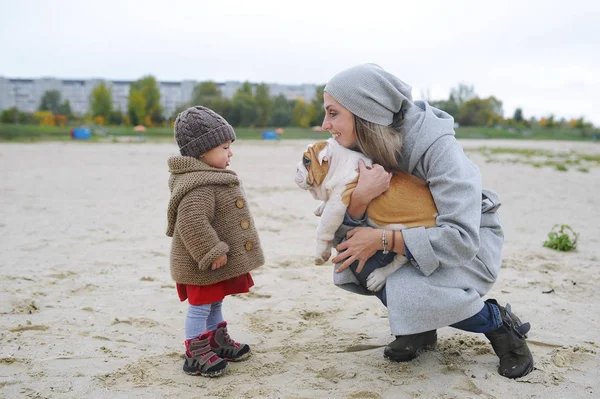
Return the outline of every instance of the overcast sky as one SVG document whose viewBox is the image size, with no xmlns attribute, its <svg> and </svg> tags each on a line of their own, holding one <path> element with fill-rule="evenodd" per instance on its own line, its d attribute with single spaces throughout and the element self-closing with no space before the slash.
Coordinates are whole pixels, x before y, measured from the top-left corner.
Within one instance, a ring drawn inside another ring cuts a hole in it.
<svg viewBox="0 0 600 399">
<path fill-rule="evenodd" d="M 434 1 L 370 0 L 357 2 L 325 0 L 313 1 L 192 0 L 144 1 L 112 0 L 93 1 L 38 0 L 22 1 L 0 0 L 0 77 L 34 77 L 134 79 L 150 73 L 160 80 L 231 80 L 278 83 L 324 83 L 337 72 L 360 63 L 375 62 L 413 86 L 413 98 L 445 99 L 451 88 L 462 82 L 473 85 L 479 97 L 495 96 L 503 102 L 505 117 L 512 116 L 515 107 L 522 107 L 525 117 L 554 115 L 567 118 L 582 116 L 600 126 L 600 0 L 561 0 Z"/>
</svg>

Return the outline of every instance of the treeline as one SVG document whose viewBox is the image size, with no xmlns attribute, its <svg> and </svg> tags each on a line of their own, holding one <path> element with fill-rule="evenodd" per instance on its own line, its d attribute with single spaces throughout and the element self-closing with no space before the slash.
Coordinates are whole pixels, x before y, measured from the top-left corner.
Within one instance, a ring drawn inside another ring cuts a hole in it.
<svg viewBox="0 0 600 399">
<path fill-rule="evenodd" d="M 85 115 L 74 115 L 68 101 L 62 101 L 60 92 L 56 90 L 46 91 L 43 95 L 37 112 L 29 113 L 18 110 L 15 106 L 0 113 L 0 122 L 5 123 L 38 124 L 48 126 L 61 126 L 71 122 L 75 124 L 120 125 L 130 126 L 143 125 L 149 127 L 172 125 L 179 112 L 192 105 L 204 105 L 214 110 L 223 116 L 234 126 L 239 127 L 294 126 L 307 128 L 321 124 L 324 116 L 323 103 L 323 86 L 317 87 L 314 99 L 308 103 L 301 99 L 288 100 L 284 95 L 271 97 L 268 84 L 260 84 L 253 88 L 249 82 L 244 82 L 232 98 L 225 98 L 214 81 L 200 82 L 194 87 L 192 98 L 189 103 L 182 104 L 170 115 L 165 114 L 160 102 L 160 93 L 156 79 L 152 76 L 146 76 L 130 84 L 127 109 L 125 113 L 113 106 L 112 87 L 103 81 L 93 89 L 89 97 L 89 112 Z"/>
<path fill-rule="evenodd" d="M 315 98 L 310 102 L 306 102 L 302 99 L 289 100 L 282 94 L 275 97 L 271 97 L 268 85 L 264 84 L 257 85 L 254 90 L 249 82 L 243 83 L 231 100 L 224 97 L 214 81 L 200 82 L 194 89 L 190 103 L 181 105 L 170 117 L 174 120 L 178 113 L 192 105 L 203 105 L 212 109 L 221 115 L 234 126 L 239 127 L 293 126 L 302 127 L 320 126 L 324 118 L 323 99 L 323 93 L 324 85 L 316 88 Z"/>
<path fill-rule="evenodd" d="M 86 124 L 128 126 L 143 125 L 147 127 L 162 126 L 171 126 L 179 112 L 192 105 L 205 105 L 223 116 L 235 127 L 283 127 L 294 126 L 307 128 L 321 125 L 324 117 L 323 102 L 323 86 L 317 86 L 314 100 L 307 102 L 300 98 L 289 100 L 283 95 L 272 97 L 267 84 L 259 84 L 255 86 L 248 82 L 243 83 L 232 98 L 225 98 L 215 82 L 209 81 L 202 82 L 196 85 L 189 103 L 181 104 L 172 114 L 166 115 L 161 105 L 158 83 L 153 76 L 146 76 L 131 83 L 126 112 L 114 108 L 111 85 L 102 82 L 94 88 L 89 97 L 89 112 L 85 115 L 74 115 L 68 100 L 62 101 L 60 92 L 56 90 L 45 91 L 41 99 L 38 111 L 34 113 L 27 113 L 14 108 L 4 110 L 0 115 L 0 122 L 5 123 L 37 124 L 51 126 L 62 126 L 68 124 Z M 451 90 L 447 99 L 441 100 L 429 100 L 430 104 L 449 113 L 460 126 L 491 126 L 519 131 L 532 128 L 571 128 L 578 129 L 584 137 L 595 131 L 591 123 L 581 118 L 568 120 L 550 115 L 538 119 L 534 117 L 526 118 L 521 108 L 516 109 L 511 117 L 505 119 L 501 101 L 493 96 L 481 98 L 476 94 L 473 86 L 461 84 Z"/>
<path fill-rule="evenodd" d="M 501 101 L 493 96 L 481 98 L 476 94 L 473 86 L 460 84 L 455 88 L 451 89 L 448 99 L 442 100 L 429 100 L 428 102 L 433 106 L 441 109 L 452 115 L 456 123 L 462 126 L 492 126 L 518 130 L 529 129 L 534 127 L 551 128 L 571 128 L 578 129 L 582 135 L 586 135 L 594 129 L 593 125 L 582 117 L 569 120 L 556 117 L 552 114 L 538 119 L 534 116 L 526 118 L 521 107 L 517 108 L 511 117 L 505 119 Z"/>
</svg>

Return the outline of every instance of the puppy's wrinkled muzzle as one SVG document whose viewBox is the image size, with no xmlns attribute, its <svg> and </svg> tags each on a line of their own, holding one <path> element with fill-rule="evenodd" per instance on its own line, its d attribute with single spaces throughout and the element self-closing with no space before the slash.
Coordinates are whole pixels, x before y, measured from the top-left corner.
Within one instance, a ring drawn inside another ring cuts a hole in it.
<svg viewBox="0 0 600 399">
<path fill-rule="evenodd" d="M 308 173 L 302 162 L 299 162 L 297 166 L 295 178 L 295 182 L 300 188 L 304 190 L 307 190 L 312 186 L 305 182 L 308 175 Z"/>
</svg>

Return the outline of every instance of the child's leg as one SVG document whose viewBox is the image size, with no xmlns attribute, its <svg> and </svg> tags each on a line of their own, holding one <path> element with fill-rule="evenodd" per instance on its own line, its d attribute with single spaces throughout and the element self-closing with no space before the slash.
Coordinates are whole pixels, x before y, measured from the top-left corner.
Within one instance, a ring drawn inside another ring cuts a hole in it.
<svg viewBox="0 0 600 399">
<path fill-rule="evenodd" d="M 211 304 L 205 304 L 203 305 L 189 305 L 185 326 L 186 341 L 185 342 L 186 350 L 183 369 L 186 373 L 194 375 L 200 375 L 210 377 L 215 377 L 223 374 L 227 368 L 227 362 L 223 359 L 215 354 L 211 347 L 212 333 L 207 330 L 207 320 L 211 312 Z"/>
<path fill-rule="evenodd" d="M 211 312 L 211 304 L 206 304 L 202 305 L 189 305 L 189 306 L 185 323 L 185 330 L 186 340 L 188 340 L 200 336 L 203 332 L 207 331 L 207 321 L 208 317 Z"/>
<path fill-rule="evenodd" d="M 222 301 L 218 301 L 220 302 L 215 302 L 211 304 L 210 312 L 206 321 L 206 331 L 212 331 L 216 329 L 219 323 L 224 321 L 222 313 Z"/>
</svg>

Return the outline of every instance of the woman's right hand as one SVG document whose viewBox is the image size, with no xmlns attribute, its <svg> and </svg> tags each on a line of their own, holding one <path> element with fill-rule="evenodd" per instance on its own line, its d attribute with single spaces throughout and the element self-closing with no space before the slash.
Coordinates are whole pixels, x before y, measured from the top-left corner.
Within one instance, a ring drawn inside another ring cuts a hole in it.
<svg viewBox="0 0 600 399">
<path fill-rule="evenodd" d="M 371 167 L 367 167 L 363 160 L 359 160 L 359 179 L 356 187 L 352 195 L 348 210 L 348 214 L 355 219 L 361 219 L 369 203 L 374 199 L 386 191 L 389 187 L 392 176 L 392 174 L 388 172 L 379 164 L 375 164 Z"/>
<path fill-rule="evenodd" d="M 344 262 L 335 271 L 340 272 L 347 268 L 358 259 L 359 263 L 356 269 L 356 274 L 361 272 L 367 260 L 373 256 L 376 252 L 382 248 L 381 234 L 381 230 L 376 229 L 369 227 L 357 227 L 347 233 L 347 240 L 338 245 L 335 250 L 340 251 L 336 257 L 331 260 L 334 263 Z"/>
</svg>

